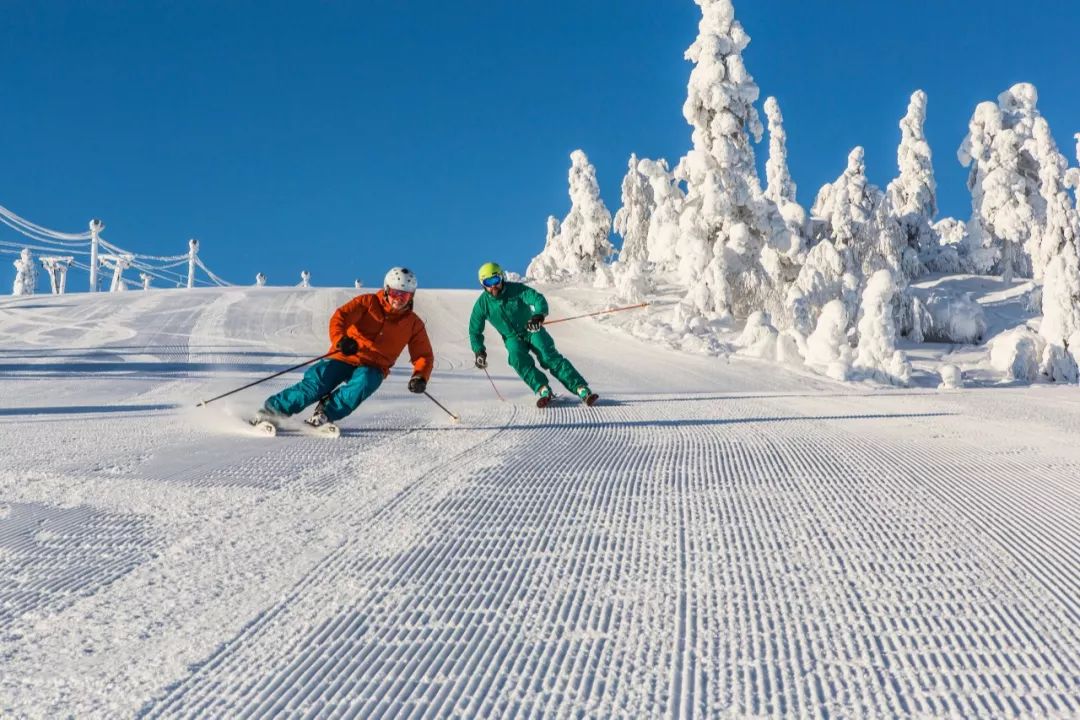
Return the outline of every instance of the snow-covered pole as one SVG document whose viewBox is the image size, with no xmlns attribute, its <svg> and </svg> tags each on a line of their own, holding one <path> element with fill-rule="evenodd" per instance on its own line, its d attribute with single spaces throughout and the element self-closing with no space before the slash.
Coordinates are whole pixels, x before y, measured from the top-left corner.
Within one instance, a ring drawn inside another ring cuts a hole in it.
<svg viewBox="0 0 1080 720">
<path fill-rule="evenodd" d="M 187 288 L 190 289 L 194 287 L 196 263 L 199 244 L 199 240 L 192 238 L 189 242 L 188 275 L 187 280 Z"/>
<path fill-rule="evenodd" d="M 140 278 L 142 281 L 142 287 L 144 291 L 149 290 L 151 286 L 151 282 L 152 276 L 147 273 L 141 273 Z"/>
<path fill-rule="evenodd" d="M 89 223 L 89 228 L 91 235 L 90 277 L 90 292 L 98 292 L 98 261 L 100 234 L 105 226 L 103 222 L 97 219 L 92 219 Z"/>
</svg>

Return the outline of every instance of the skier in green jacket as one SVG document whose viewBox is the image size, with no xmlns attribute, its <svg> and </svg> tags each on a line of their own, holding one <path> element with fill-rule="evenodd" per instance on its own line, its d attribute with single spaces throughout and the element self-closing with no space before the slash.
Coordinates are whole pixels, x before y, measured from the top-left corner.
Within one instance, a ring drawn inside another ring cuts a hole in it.
<svg viewBox="0 0 1080 720">
<path fill-rule="evenodd" d="M 569 390 L 591 407 L 599 397 L 590 390 L 586 381 L 568 360 L 558 352 L 551 336 L 542 326 L 548 311 L 547 301 L 541 293 L 524 284 L 506 281 L 502 268 L 497 263 L 489 262 L 480 267 L 478 275 L 484 291 L 474 304 L 469 323 L 469 334 L 476 367 L 483 369 L 487 367 L 487 356 L 484 340 L 485 323 L 490 322 L 502 338 L 508 351 L 510 365 L 538 396 L 537 407 L 546 407 L 552 399 L 552 392 L 546 376 L 536 366 L 529 352 L 535 353 L 541 366 L 551 372 Z"/>
</svg>

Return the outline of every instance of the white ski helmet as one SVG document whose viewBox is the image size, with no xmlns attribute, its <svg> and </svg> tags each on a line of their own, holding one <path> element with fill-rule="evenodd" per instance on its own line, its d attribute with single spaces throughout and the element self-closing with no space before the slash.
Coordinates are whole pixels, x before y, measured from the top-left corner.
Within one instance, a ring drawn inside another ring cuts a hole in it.
<svg viewBox="0 0 1080 720">
<path fill-rule="evenodd" d="M 403 267 L 394 267 L 389 270 L 384 279 L 383 287 L 385 288 L 414 293 L 417 287 L 417 280 L 415 274 L 407 268 Z"/>
</svg>

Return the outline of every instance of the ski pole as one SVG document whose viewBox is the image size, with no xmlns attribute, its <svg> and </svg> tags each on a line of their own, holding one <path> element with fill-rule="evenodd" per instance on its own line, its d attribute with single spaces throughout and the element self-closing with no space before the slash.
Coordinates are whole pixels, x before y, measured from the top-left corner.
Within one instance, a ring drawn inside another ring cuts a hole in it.
<svg viewBox="0 0 1080 720">
<path fill-rule="evenodd" d="M 506 402 L 505 398 L 501 394 L 497 388 L 486 367 L 483 368 L 483 369 L 497 396 L 502 402 Z"/>
<path fill-rule="evenodd" d="M 210 399 L 199 402 L 196 407 L 201 407 L 210 403 L 277 377 L 281 375 L 311 364 L 317 361 L 324 359 L 337 352 L 336 348 L 323 355 L 308 360 L 304 362 L 243 386 L 227 392 Z"/>
<path fill-rule="evenodd" d="M 545 327 L 552 324 L 574 320 L 589 317 L 606 314 L 641 308 L 648 306 L 651 303 L 645 302 L 640 304 L 599 311 L 575 316 L 546 321 L 543 323 Z"/>
<path fill-rule="evenodd" d="M 440 408 L 445 412 L 456 422 L 461 418 L 450 411 L 432 396 L 425 390 L 423 394 L 427 397 Z"/>
</svg>

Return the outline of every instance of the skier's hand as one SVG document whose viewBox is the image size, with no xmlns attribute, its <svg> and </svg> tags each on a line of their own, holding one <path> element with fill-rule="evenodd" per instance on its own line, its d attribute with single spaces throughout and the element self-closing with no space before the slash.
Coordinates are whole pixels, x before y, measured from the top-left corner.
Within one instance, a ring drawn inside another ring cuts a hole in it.
<svg viewBox="0 0 1080 720">
<path fill-rule="evenodd" d="M 482 351 L 477 353 L 475 357 L 475 366 L 480 369 L 487 369 L 487 356 L 486 351 Z"/>
<path fill-rule="evenodd" d="M 344 356 L 351 356 L 357 354 L 359 347 L 357 341 L 353 338 L 345 334 L 337 343 L 337 348 Z"/>
<path fill-rule="evenodd" d="M 408 387 L 409 391 L 419 394 L 425 392 L 427 383 L 423 376 L 419 375 L 415 375 L 409 380 Z"/>
<path fill-rule="evenodd" d="M 545 317 L 538 314 L 532 316 L 526 325 L 526 330 L 531 333 L 537 332 L 542 328 Z"/>
</svg>

